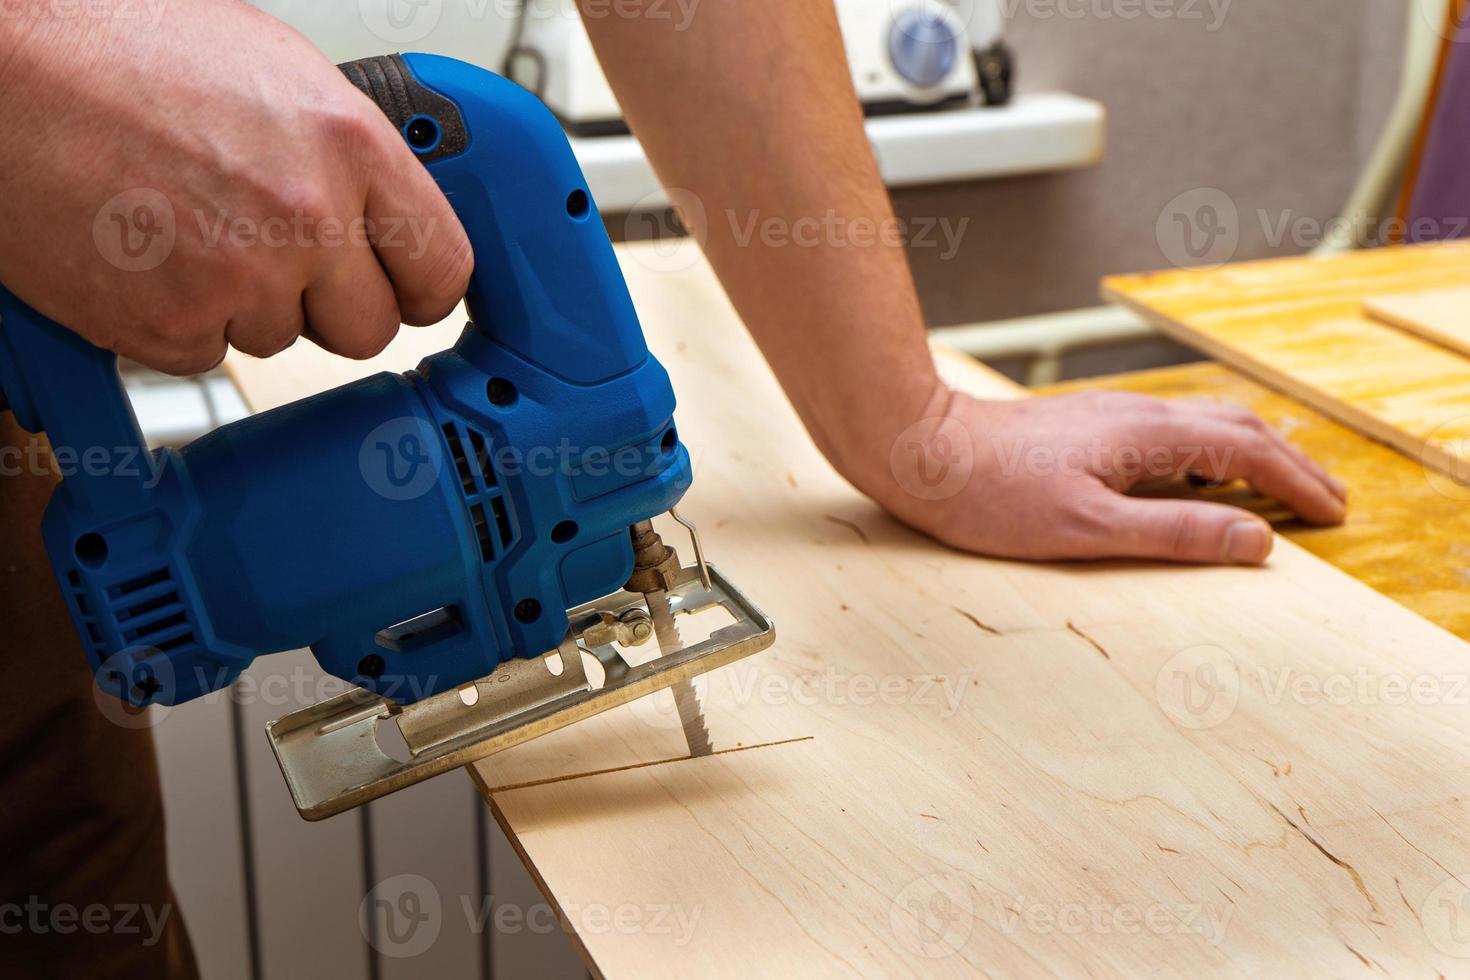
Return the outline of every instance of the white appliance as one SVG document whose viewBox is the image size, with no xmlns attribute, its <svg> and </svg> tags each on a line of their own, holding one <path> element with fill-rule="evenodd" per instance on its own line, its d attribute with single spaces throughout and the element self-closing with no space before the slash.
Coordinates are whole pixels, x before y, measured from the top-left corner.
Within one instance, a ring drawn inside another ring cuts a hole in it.
<svg viewBox="0 0 1470 980">
<path fill-rule="evenodd" d="M 870 116 L 958 105 L 1005 104 L 1011 95 L 1012 57 L 1004 42 L 1001 0 L 835 0 L 857 92 Z M 582 136 L 626 133 L 622 113 L 602 71 L 573 0 L 522 0 L 515 36 L 503 72 L 542 98 L 555 112 L 569 131 Z M 668 3 L 663 7 L 668 17 L 698 17 L 699 6 Z"/>
</svg>

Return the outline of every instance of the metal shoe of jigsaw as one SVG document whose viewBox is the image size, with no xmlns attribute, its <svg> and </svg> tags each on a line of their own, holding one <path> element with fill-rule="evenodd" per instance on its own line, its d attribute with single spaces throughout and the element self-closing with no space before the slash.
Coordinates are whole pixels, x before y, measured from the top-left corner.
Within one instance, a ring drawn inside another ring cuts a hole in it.
<svg viewBox="0 0 1470 980">
<path fill-rule="evenodd" d="M 118 465 L 81 467 L 63 477 L 41 529 L 59 584 L 102 688 L 136 705 L 180 703 L 227 686 L 259 655 L 309 647 L 325 670 L 356 685 L 349 693 L 286 715 L 267 730 L 298 810 L 309 820 L 329 815 L 662 689 L 672 687 L 693 755 L 711 750 L 690 678 L 770 646 L 774 628 L 704 557 L 693 528 L 673 511 L 691 483 L 692 467 L 673 422 L 674 396 L 665 370 L 649 352 L 605 230 L 565 136 L 551 113 L 527 92 L 493 74 L 451 59 L 410 54 L 353 62 L 343 72 L 383 109 L 443 189 L 469 235 L 477 261 L 467 300 L 471 320 L 457 344 L 403 375 L 381 374 L 221 428 L 179 451 L 147 453 L 113 356 L 47 319 L 0 286 L 0 401 L 28 432 L 47 432 L 53 446 L 104 453 Z M 650 523 L 666 511 L 690 529 L 697 561 L 684 568 Z M 680 641 L 677 618 L 718 606 L 735 621 L 688 647 Z M 395 724 L 408 750 L 394 759 L 375 737 L 383 724 Z M 619 650 L 657 640 L 661 655 L 635 664 Z"/>
</svg>

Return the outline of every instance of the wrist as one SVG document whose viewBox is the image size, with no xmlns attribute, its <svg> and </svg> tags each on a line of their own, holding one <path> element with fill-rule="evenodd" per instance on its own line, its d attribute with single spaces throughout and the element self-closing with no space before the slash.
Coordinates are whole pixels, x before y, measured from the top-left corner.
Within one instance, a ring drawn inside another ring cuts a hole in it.
<svg viewBox="0 0 1470 980">
<path fill-rule="evenodd" d="M 954 393 L 933 371 L 908 380 L 887 396 L 875 397 L 860 392 L 855 395 L 867 408 L 866 412 L 849 411 L 840 413 L 823 431 L 825 438 L 818 436 L 819 445 L 835 469 L 858 490 L 886 507 L 904 492 L 895 469 L 895 457 L 911 451 L 910 443 L 927 443 L 950 408 Z"/>
</svg>

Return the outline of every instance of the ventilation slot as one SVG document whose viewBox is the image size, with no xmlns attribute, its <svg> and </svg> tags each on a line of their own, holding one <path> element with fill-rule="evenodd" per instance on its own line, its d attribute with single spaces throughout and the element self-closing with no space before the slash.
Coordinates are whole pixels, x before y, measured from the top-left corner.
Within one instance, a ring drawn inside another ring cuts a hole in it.
<svg viewBox="0 0 1470 980">
<path fill-rule="evenodd" d="M 512 536 L 508 513 L 502 497 L 496 497 L 491 500 L 491 507 L 494 515 L 502 546 L 508 549 L 512 540 Z"/>
<path fill-rule="evenodd" d="M 158 640 L 142 644 L 153 648 L 161 652 L 168 652 L 193 643 L 194 638 L 192 633 L 185 633 L 173 638 Z"/>
<path fill-rule="evenodd" d="M 470 520 L 477 538 L 482 561 L 490 563 L 508 552 L 515 543 L 512 518 L 492 461 L 493 444 L 487 436 L 471 427 L 452 421 L 441 425 L 446 448 L 455 468 Z"/>
<path fill-rule="evenodd" d="M 123 630 L 123 637 L 130 642 L 135 642 L 144 636 L 158 633 L 176 626 L 187 624 L 187 615 L 181 610 L 172 615 L 158 621 L 142 626 Z"/>
<path fill-rule="evenodd" d="M 471 429 L 468 433 L 476 464 L 485 481 L 487 487 L 492 488 L 497 486 L 495 472 L 490 460 L 486 440 L 482 434 Z"/>
<path fill-rule="evenodd" d="M 125 610 L 127 618 L 132 619 L 140 618 L 151 612 L 176 604 L 176 596 L 170 592 L 153 599 L 130 606 Z"/>
<path fill-rule="evenodd" d="M 495 554 L 489 531 L 488 523 L 483 505 L 477 503 L 470 506 L 470 512 L 475 528 L 483 561 L 488 562 L 494 560 Z"/>
<path fill-rule="evenodd" d="M 445 438 L 465 495 L 469 497 L 476 495 L 477 490 L 466 454 L 456 428 L 452 423 L 446 423 L 443 427 Z"/>
<path fill-rule="evenodd" d="M 171 577 L 167 568 L 153 573 L 133 579 L 115 588 L 112 593 L 117 596 L 123 596 L 132 594 L 161 583 L 171 583 Z"/>
<path fill-rule="evenodd" d="M 193 645 L 196 641 L 195 633 L 170 572 L 165 568 L 130 580 L 109 590 L 111 617 L 121 641 L 129 646 L 147 647 L 166 652 Z"/>
<path fill-rule="evenodd" d="M 85 641 L 90 648 L 90 652 L 100 660 L 104 642 L 103 637 L 81 578 L 76 569 L 67 572 L 67 583 L 79 614 L 85 634 Z"/>
</svg>

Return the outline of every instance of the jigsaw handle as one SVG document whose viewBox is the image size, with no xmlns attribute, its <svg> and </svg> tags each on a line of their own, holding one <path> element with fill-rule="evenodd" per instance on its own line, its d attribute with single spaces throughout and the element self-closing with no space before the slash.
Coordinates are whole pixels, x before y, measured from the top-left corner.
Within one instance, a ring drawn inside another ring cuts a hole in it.
<svg viewBox="0 0 1470 980">
<path fill-rule="evenodd" d="M 473 248 L 475 268 L 467 298 L 472 321 L 483 335 L 533 366 L 576 385 L 593 385 L 626 373 L 646 361 L 648 349 L 616 257 L 568 140 L 552 113 L 538 99 L 514 83 L 461 61 L 430 55 L 412 54 L 370 58 L 340 66 L 348 79 L 379 105 L 439 184 L 464 225 Z"/>
<path fill-rule="evenodd" d="M 134 508 L 144 495 L 143 470 L 135 464 L 145 452 L 143 437 L 119 376 L 116 354 L 97 347 L 32 309 L 0 284 L 0 410 L 8 404 L 22 428 L 31 433 L 46 432 L 54 449 L 63 449 L 77 456 L 77 465 L 69 466 L 62 489 L 77 505 L 99 516 Z M 121 460 L 131 460 L 134 465 L 110 465 Z"/>
<path fill-rule="evenodd" d="M 626 373 L 647 360 L 647 347 L 627 288 L 574 154 L 553 115 L 534 96 L 501 77 L 452 59 L 426 55 L 392 55 L 361 60 L 341 66 L 349 80 L 379 105 L 440 185 L 466 229 L 476 258 L 467 301 L 472 321 L 483 335 L 529 364 L 576 385 L 592 385 Z M 9 406 L 27 432 L 47 432 L 53 445 L 129 456 L 144 451 L 144 440 L 118 374 L 116 357 L 41 315 L 0 285 L 0 409 Z M 80 466 L 66 481 L 66 492 L 91 508 L 126 510 L 136 505 L 144 490 L 136 467 L 117 474 Z M 398 228 L 399 242 L 413 239 Z"/>
</svg>

